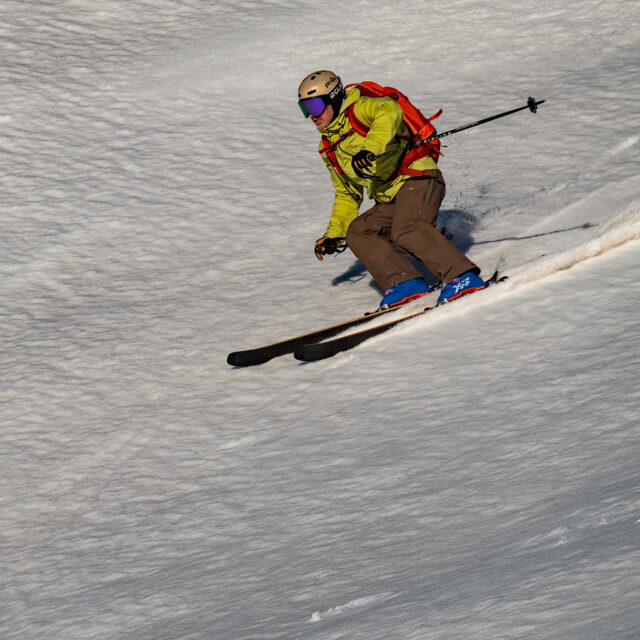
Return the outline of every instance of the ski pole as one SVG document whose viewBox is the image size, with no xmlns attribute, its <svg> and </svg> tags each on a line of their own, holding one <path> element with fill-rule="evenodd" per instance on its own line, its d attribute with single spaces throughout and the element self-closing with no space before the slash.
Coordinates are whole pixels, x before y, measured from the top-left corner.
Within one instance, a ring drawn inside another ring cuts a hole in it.
<svg viewBox="0 0 640 640">
<path fill-rule="evenodd" d="M 529 109 L 534 115 L 537 111 L 537 106 L 544 103 L 547 100 L 536 101 L 533 97 L 529 97 L 526 105 L 498 114 L 461 126 L 439 134 L 433 134 L 427 138 L 416 141 L 402 147 L 379 154 L 374 156 L 373 160 L 375 160 L 392 155 L 429 142 L 438 139 L 442 138 L 467 129 L 498 119 L 525 109 Z"/>
</svg>

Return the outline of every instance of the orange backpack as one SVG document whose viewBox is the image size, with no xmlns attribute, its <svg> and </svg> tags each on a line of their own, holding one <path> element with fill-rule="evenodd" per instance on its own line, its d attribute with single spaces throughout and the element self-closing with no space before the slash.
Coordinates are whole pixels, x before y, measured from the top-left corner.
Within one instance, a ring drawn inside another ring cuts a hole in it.
<svg viewBox="0 0 640 640">
<path fill-rule="evenodd" d="M 392 87 L 383 87 L 375 82 L 367 81 L 361 83 L 354 83 L 347 85 L 345 89 L 356 87 L 360 90 L 361 95 L 367 97 L 390 97 L 397 102 L 402 109 L 404 115 L 403 119 L 410 133 L 410 137 L 404 137 L 408 143 L 425 139 L 437 132 L 431 121 L 442 114 L 442 109 L 428 119 L 403 93 Z M 430 156 L 437 162 L 440 155 L 440 142 L 437 138 L 428 143 L 419 145 L 405 151 L 402 157 L 397 170 L 389 179 L 393 179 L 398 175 L 408 175 L 414 177 L 424 175 L 423 171 L 411 169 L 410 165 L 420 158 Z M 371 128 L 360 121 L 353 112 L 354 103 L 345 110 L 351 126 L 351 130 L 332 146 L 323 135 L 323 148 L 320 153 L 326 153 L 336 171 L 340 174 L 344 173 L 338 163 L 334 151 L 335 147 L 347 137 L 356 132 L 365 138 Z"/>
</svg>

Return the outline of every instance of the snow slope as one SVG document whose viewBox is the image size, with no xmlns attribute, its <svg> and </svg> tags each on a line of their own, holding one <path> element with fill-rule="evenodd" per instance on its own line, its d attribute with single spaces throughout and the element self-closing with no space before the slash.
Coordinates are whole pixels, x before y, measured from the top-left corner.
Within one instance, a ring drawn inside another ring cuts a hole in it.
<svg viewBox="0 0 640 640">
<path fill-rule="evenodd" d="M 640 393 L 639 389 L 640 209 L 637 2 L 515 1 L 508 3 L 399 0 L 393 3 L 286 0 L 162 0 L 37 2 L 9 0 L 0 7 L 0 224 L 2 229 L 0 259 L 0 523 L 0 636 L 4 639 L 455 639 L 631 640 L 640 637 Z M 428 112 L 445 108 L 437 126 L 442 131 L 523 104 L 529 95 L 548 100 L 535 116 L 526 112 L 449 137 L 441 164 L 448 186 L 440 221 L 487 274 L 497 267 L 512 276 L 506 283 L 430 313 L 330 361 L 302 365 L 286 357 L 243 371 L 226 366 L 227 352 L 287 337 L 376 307 L 380 291 L 349 252 L 318 264 L 311 247 L 324 230 L 332 200 L 329 179 L 315 152 L 317 135 L 295 105 L 295 88 L 309 70 L 331 67 L 347 81 L 370 79 L 400 87 Z"/>
</svg>

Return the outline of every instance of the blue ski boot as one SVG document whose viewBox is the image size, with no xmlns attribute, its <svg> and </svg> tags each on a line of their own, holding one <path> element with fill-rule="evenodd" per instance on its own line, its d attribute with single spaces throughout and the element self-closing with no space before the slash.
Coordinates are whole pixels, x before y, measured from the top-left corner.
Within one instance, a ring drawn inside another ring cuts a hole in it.
<svg viewBox="0 0 640 640">
<path fill-rule="evenodd" d="M 441 293 L 438 299 L 438 304 L 442 304 L 456 299 L 487 287 L 487 283 L 481 279 L 478 275 L 471 271 L 469 271 L 453 279 L 444 285 Z"/>
<path fill-rule="evenodd" d="M 431 289 L 423 278 L 415 278 L 398 284 L 385 292 L 385 294 L 380 303 L 380 308 L 383 309 L 394 307 L 405 303 L 430 293 Z"/>
</svg>

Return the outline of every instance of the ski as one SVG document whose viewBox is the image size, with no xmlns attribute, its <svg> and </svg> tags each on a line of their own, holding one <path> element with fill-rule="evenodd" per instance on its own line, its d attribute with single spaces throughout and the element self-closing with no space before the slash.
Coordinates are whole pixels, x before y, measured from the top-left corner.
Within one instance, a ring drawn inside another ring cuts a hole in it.
<svg viewBox="0 0 640 640">
<path fill-rule="evenodd" d="M 425 314 L 439 306 L 434 305 L 408 315 L 393 319 L 383 324 L 370 327 L 354 333 L 321 342 L 301 344 L 294 349 L 294 358 L 304 362 L 316 361 L 331 357 L 339 353 L 352 349 L 366 340 L 379 335 L 404 322 Z M 507 276 L 499 277 L 497 270 L 487 282 L 488 286 L 506 280 Z"/>
<path fill-rule="evenodd" d="M 331 338 L 348 329 L 363 324 L 400 308 L 399 306 L 369 313 L 346 321 L 304 334 L 296 336 L 274 343 L 251 349 L 233 352 L 227 356 L 227 362 L 230 366 L 243 367 L 262 364 L 276 357 L 294 352 L 297 347 Z"/>
<path fill-rule="evenodd" d="M 381 325 L 370 327 L 354 333 L 321 342 L 302 344 L 295 348 L 293 354 L 295 359 L 305 362 L 316 361 L 331 357 L 341 352 L 346 351 L 355 347 L 366 340 L 385 332 L 401 323 L 413 318 L 420 316 L 436 308 L 436 306 L 425 308 L 412 314 L 395 319 Z"/>
</svg>

